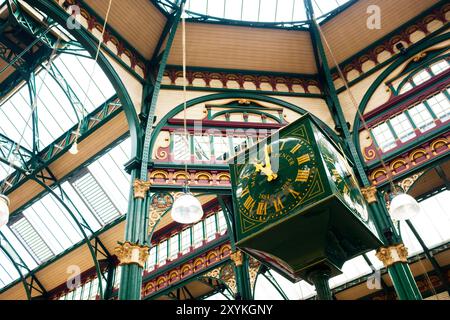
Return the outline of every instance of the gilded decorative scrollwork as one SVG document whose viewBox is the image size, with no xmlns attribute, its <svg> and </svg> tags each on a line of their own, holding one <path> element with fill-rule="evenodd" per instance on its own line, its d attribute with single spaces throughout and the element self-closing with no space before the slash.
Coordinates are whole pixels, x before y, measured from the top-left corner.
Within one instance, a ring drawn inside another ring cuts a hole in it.
<svg viewBox="0 0 450 320">
<path fill-rule="evenodd" d="M 424 172 L 425 171 L 423 171 L 408 177 L 397 183 L 397 185 L 401 187 L 404 192 L 407 193 L 410 188 L 414 183 Z"/>
<path fill-rule="evenodd" d="M 133 264 L 137 264 L 143 268 L 149 254 L 149 247 L 145 245 L 141 245 L 132 243 L 127 241 L 127 242 L 120 244 L 116 247 L 114 251 L 120 262 L 119 264 L 122 265 Z"/>
<path fill-rule="evenodd" d="M 134 192 L 134 198 L 144 199 L 146 195 L 146 194 L 149 189 L 151 185 L 151 182 L 147 181 L 144 181 L 139 179 L 135 179 L 133 184 Z"/>
<path fill-rule="evenodd" d="M 405 247 L 403 243 L 387 247 L 382 247 L 378 249 L 376 253 L 376 257 L 383 263 L 385 267 L 388 267 L 394 264 L 394 263 L 401 262 L 407 263 L 408 251 L 406 247 Z"/>
<path fill-rule="evenodd" d="M 231 291 L 235 294 L 237 293 L 237 287 L 236 276 L 232 264 L 228 264 L 221 268 L 221 274 L 220 279 L 228 286 Z"/>
<path fill-rule="evenodd" d="M 253 288 L 257 278 L 259 269 L 260 269 L 261 263 L 257 260 L 251 257 L 249 257 L 249 273 L 250 287 Z"/>
<path fill-rule="evenodd" d="M 151 231 L 154 227 L 160 220 L 165 212 L 172 206 L 173 202 L 173 197 L 168 193 L 155 193 L 152 197 L 149 212 L 149 231 Z"/>
<path fill-rule="evenodd" d="M 373 203 L 377 201 L 377 197 L 376 196 L 377 190 L 375 186 L 369 186 L 371 187 L 362 188 L 361 191 L 363 195 L 368 203 Z"/>
<path fill-rule="evenodd" d="M 230 255 L 231 260 L 235 263 L 236 266 L 241 266 L 243 263 L 243 254 L 242 252 L 238 250 Z"/>
</svg>

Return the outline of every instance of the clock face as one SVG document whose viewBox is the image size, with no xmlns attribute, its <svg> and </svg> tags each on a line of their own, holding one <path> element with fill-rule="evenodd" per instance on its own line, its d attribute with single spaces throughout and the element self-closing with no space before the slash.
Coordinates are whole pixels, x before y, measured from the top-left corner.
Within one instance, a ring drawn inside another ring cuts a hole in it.
<svg viewBox="0 0 450 320">
<path fill-rule="evenodd" d="M 302 203 L 311 188 L 317 174 L 317 164 L 314 151 L 308 142 L 302 139 L 289 137 L 261 147 L 265 150 L 260 150 L 259 156 L 252 160 L 245 164 L 239 174 L 236 187 L 236 199 L 240 213 L 252 222 L 259 223 L 272 219 L 282 217 Z"/>
<path fill-rule="evenodd" d="M 357 212 L 363 221 L 368 222 L 368 212 L 365 200 L 359 188 L 358 183 L 353 173 L 353 172 L 345 158 L 336 149 L 322 134 L 319 134 L 318 143 L 320 149 L 323 157 L 326 163 L 326 166 L 331 176 L 331 178 L 340 192 L 346 204 L 352 209 Z"/>
</svg>

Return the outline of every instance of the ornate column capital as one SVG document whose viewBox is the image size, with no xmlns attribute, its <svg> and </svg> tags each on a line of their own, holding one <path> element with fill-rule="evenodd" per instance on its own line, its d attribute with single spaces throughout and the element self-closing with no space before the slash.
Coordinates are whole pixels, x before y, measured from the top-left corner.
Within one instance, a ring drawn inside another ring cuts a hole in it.
<svg viewBox="0 0 450 320">
<path fill-rule="evenodd" d="M 146 194 L 149 189 L 151 185 L 151 182 L 147 181 L 144 181 L 139 179 L 135 179 L 133 183 L 134 193 L 134 197 L 135 199 L 139 198 L 140 199 L 144 199 L 146 195 Z"/>
<path fill-rule="evenodd" d="M 377 190 L 375 186 L 369 186 L 371 187 L 362 188 L 361 191 L 366 200 L 369 204 L 377 202 L 377 198 L 376 196 Z"/>
<path fill-rule="evenodd" d="M 134 244 L 128 241 L 121 244 L 119 242 L 119 246 L 114 249 L 115 253 L 118 258 L 120 262 L 119 265 L 136 264 L 143 268 L 148 257 L 149 253 L 149 247 L 145 245 Z"/>
<path fill-rule="evenodd" d="M 243 262 L 243 253 L 241 251 L 237 250 L 236 252 L 232 253 L 231 253 L 230 257 L 233 262 L 234 262 L 236 266 L 242 266 Z"/>
<path fill-rule="evenodd" d="M 376 256 L 383 263 L 385 267 L 388 267 L 394 264 L 394 263 L 401 262 L 407 263 L 408 250 L 407 249 L 402 242 L 401 244 L 394 245 L 387 247 L 381 247 L 377 249 Z"/>
</svg>

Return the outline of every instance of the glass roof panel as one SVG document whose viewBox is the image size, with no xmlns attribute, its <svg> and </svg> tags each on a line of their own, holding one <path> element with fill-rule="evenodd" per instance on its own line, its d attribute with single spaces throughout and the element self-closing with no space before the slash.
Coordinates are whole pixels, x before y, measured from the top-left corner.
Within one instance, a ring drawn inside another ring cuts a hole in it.
<svg viewBox="0 0 450 320">
<path fill-rule="evenodd" d="M 54 59 L 52 67 L 41 68 L 36 77 L 36 100 L 35 104 L 38 117 L 38 132 L 39 150 L 43 149 L 75 125 L 88 113 L 99 107 L 102 103 L 116 93 L 100 67 L 95 64 L 94 60 L 67 54 L 62 54 Z M 7 100 L 0 102 L 0 133 L 30 150 L 33 148 L 32 110 L 33 109 L 28 85 L 24 85 Z M 52 72 L 47 69 L 58 70 Z"/>
<path fill-rule="evenodd" d="M 127 161 L 130 149 L 130 139 L 128 138 L 110 150 L 106 154 L 78 173 L 75 178 L 62 184 L 62 189 L 65 193 L 65 202 L 79 222 L 85 221 L 92 231 L 95 232 L 105 225 L 126 213 L 130 181 L 123 168 L 123 164 Z M 71 215 L 53 195 L 48 194 L 20 213 L 13 215 L 7 225 L 1 228 L 1 232 L 18 253 L 30 270 L 32 270 L 44 262 L 74 245 L 83 239 L 81 232 Z M 13 271 L 14 267 L 7 258 L 0 254 L 0 288 L 19 278 L 18 273 Z M 94 182 L 89 185 L 89 189 L 83 189 L 87 194 L 81 193 L 80 189 L 74 186 L 74 181 L 88 177 Z M 89 230 L 85 230 L 87 234 L 91 234 Z M 58 189 L 54 189 L 56 193 L 59 193 Z"/>
<path fill-rule="evenodd" d="M 0 286 L 4 286 L 10 283 L 16 279 L 19 278 L 19 274 L 15 268 L 13 264 L 6 254 L 1 249 L 0 251 L 0 262 L 1 260 L 0 269 Z"/>
<path fill-rule="evenodd" d="M 206 16 L 215 21 L 222 19 L 250 22 L 273 23 L 279 22 L 289 26 L 289 23 L 303 21 L 307 20 L 305 6 L 302 0 L 187 0 L 186 5 L 187 14 L 191 17 L 195 17 L 201 15 L 202 19 Z M 341 6 L 346 4 L 351 0 L 313 0 L 313 5 L 315 14 L 319 21 L 325 18 L 331 12 Z M 175 4 L 175 0 L 171 1 Z"/>
</svg>

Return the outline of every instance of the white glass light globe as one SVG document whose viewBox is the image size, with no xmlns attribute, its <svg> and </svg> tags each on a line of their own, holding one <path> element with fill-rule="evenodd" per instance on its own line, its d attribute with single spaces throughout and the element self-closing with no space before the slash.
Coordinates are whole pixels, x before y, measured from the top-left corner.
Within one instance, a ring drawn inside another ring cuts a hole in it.
<svg viewBox="0 0 450 320">
<path fill-rule="evenodd" d="M 75 141 L 69 150 L 70 153 L 74 155 L 76 155 L 78 153 L 78 149 L 77 142 L 76 143 Z"/>
<path fill-rule="evenodd" d="M 0 194 L 0 227 L 1 227 L 7 223 L 9 219 L 9 202 L 10 204 L 8 197 L 2 194 Z"/>
<path fill-rule="evenodd" d="M 203 216 L 203 211 L 202 206 L 199 200 L 191 194 L 185 193 L 176 199 L 173 204 L 171 211 L 171 216 L 173 220 L 179 223 L 186 224 L 191 224 L 199 221 Z"/>
<path fill-rule="evenodd" d="M 394 220 L 401 221 L 409 219 L 421 212 L 421 207 L 415 199 L 409 195 L 402 193 L 395 195 L 391 202 L 390 207 L 390 215 Z"/>
</svg>

